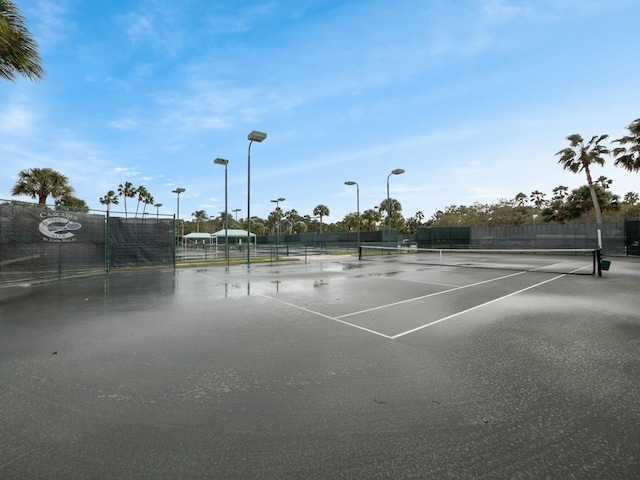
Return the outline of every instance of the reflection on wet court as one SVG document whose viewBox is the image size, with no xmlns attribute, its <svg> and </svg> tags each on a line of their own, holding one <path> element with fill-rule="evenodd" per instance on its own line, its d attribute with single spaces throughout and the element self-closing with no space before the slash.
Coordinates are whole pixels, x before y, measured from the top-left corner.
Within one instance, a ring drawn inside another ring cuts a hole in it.
<svg viewBox="0 0 640 480">
<path fill-rule="evenodd" d="M 638 467 L 640 400 L 637 350 L 640 339 L 640 317 L 637 306 L 640 264 L 631 259 L 617 259 L 603 278 L 555 273 L 360 261 L 354 257 L 324 257 L 303 261 L 232 267 L 132 271 L 0 289 L 0 371 L 4 386 L 0 399 L 1 411 L 11 412 L 0 435 L 0 476 L 7 478 L 345 478 L 571 478 L 633 478 Z"/>
</svg>

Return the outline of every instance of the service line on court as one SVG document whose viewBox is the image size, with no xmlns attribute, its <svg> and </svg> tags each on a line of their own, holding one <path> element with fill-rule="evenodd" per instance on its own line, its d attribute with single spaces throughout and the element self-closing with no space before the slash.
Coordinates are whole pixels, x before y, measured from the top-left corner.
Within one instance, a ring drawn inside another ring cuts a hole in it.
<svg viewBox="0 0 640 480">
<path fill-rule="evenodd" d="M 271 296 L 259 293 L 254 294 L 260 296 L 261 296 L 299 310 L 315 315 L 358 329 L 389 339 L 392 339 L 393 337 L 374 330 L 369 329 L 356 324 L 351 323 L 340 319 L 336 317 L 334 317 L 296 305 Z"/>
<path fill-rule="evenodd" d="M 388 337 L 394 339 L 407 335 L 456 317 L 497 302 L 526 291 L 566 276 L 566 273 L 558 276 L 554 277 L 517 291 L 470 308 L 439 319 L 429 323 L 395 335 Z"/>
<path fill-rule="evenodd" d="M 325 314 L 302 307 L 271 296 L 256 292 L 251 295 L 258 296 L 272 300 L 293 308 L 315 315 L 322 317 L 326 319 L 346 325 L 379 336 L 389 339 L 393 338 L 388 335 L 342 320 L 338 318 L 329 316 Z M 223 280 L 207 275 L 200 273 L 199 275 L 204 277 L 224 284 Z"/>
<path fill-rule="evenodd" d="M 458 286 L 437 292 L 417 297 L 404 300 L 383 305 L 338 316 L 337 319 L 341 319 L 347 317 L 382 309 L 392 307 L 403 304 L 420 300 L 427 298 L 452 292 L 496 281 L 515 276 L 521 275 L 528 272 L 519 272 L 507 275 L 462 286 Z"/>
</svg>

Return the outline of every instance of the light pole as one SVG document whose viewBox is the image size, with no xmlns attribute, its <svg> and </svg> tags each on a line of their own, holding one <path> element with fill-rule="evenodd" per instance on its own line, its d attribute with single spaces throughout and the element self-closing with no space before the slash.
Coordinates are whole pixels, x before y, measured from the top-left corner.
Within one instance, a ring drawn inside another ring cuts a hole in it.
<svg viewBox="0 0 640 480">
<path fill-rule="evenodd" d="M 278 217 L 276 220 L 276 260 L 278 260 L 279 256 L 279 242 L 280 224 L 280 220 L 279 216 L 280 214 L 278 210 L 279 208 L 279 202 L 284 201 L 286 199 L 281 197 L 275 200 L 271 200 L 271 202 L 276 203 L 276 213 Z"/>
<path fill-rule="evenodd" d="M 227 206 L 227 168 L 229 161 L 225 159 L 219 158 L 214 159 L 214 164 L 220 165 L 224 165 L 225 169 L 225 209 L 224 213 L 225 219 L 224 217 L 225 239 L 225 255 L 227 262 L 227 266 L 229 266 L 229 261 L 228 238 L 228 215 Z"/>
<path fill-rule="evenodd" d="M 345 185 L 356 185 L 357 189 L 357 245 L 359 248 L 360 244 L 360 218 L 359 197 L 359 186 L 357 182 L 353 181 L 347 181 L 346 180 Z"/>
<path fill-rule="evenodd" d="M 404 174 L 405 170 L 399 168 L 394 170 L 388 175 L 387 180 L 387 204 L 388 226 L 388 241 L 392 240 L 391 239 L 391 208 L 389 192 L 389 179 L 391 175 L 395 175 Z"/>
<path fill-rule="evenodd" d="M 177 221 L 176 228 L 176 236 L 180 235 L 179 234 L 180 219 L 179 214 L 180 203 L 179 198 L 181 193 L 185 192 L 185 188 L 177 188 L 171 192 L 177 194 L 177 210 L 176 217 Z"/>
<path fill-rule="evenodd" d="M 241 211 L 241 209 L 240 208 L 234 209 L 231 211 L 235 213 L 235 219 L 237 223 L 237 212 Z"/>
<path fill-rule="evenodd" d="M 250 210 L 250 158 L 251 146 L 254 141 L 259 143 L 267 138 L 267 134 L 262 132 L 257 131 L 253 130 L 247 137 L 249 141 L 248 150 L 248 174 L 247 207 L 247 267 L 250 268 L 250 256 L 251 234 L 251 230 L 250 225 L 251 221 Z"/>
<path fill-rule="evenodd" d="M 157 209 L 157 220 L 159 217 L 159 208 L 163 206 L 161 203 L 158 203 L 154 205 Z"/>
</svg>

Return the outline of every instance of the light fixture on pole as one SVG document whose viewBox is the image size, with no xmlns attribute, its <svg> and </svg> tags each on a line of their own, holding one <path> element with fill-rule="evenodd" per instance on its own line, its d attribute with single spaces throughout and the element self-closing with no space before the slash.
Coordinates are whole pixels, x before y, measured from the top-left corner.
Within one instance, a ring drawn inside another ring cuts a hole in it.
<svg viewBox="0 0 640 480">
<path fill-rule="evenodd" d="M 229 266 L 229 261 L 228 238 L 228 226 L 227 193 L 227 168 L 229 161 L 225 159 L 219 158 L 214 159 L 214 164 L 221 165 L 225 166 L 225 206 L 224 217 L 225 239 L 225 255 L 227 262 L 227 266 Z"/>
<path fill-rule="evenodd" d="M 180 235 L 179 234 L 180 219 L 179 215 L 180 207 L 180 202 L 179 197 L 180 199 L 180 194 L 186 191 L 184 188 L 177 188 L 171 192 L 177 194 L 177 206 L 176 221 L 177 219 L 176 228 L 176 236 Z"/>
<path fill-rule="evenodd" d="M 281 197 L 275 200 L 271 200 L 271 202 L 276 203 L 276 212 L 278 216 L 276 220 L 276 260 L 278 260 L 279 256 L 279 244 L 280 222 L 280 217 L 279 219 L 280 212 L 278 211 L 279 207 L 279 202 L 284 201 L 286 199 Z"/>
<path fill-rule="evenodd" d="M 399 168 L 394 170 L 388 175 L 387 180 L 387 205 L 388 227 L 388 241 L 392 240 L 391 239 L 391 208 L 389 192 L 389 178 L 393 175 L 397 175 L 405 173 L 405 170 Z"/>
<path fill-rule="evenodd" d="M 154 205 L 157 209 L 157 220 L 159 217 L 159 208 L 163 206 L 163 204 L 159 203 L 157 203 Z"/>
<path fill-rule="evenodd" d="M 241 211 L 241 209 L 240 208 L 234 209 L 231 211 L 235 213 L 235 219 L 237 223 L 237 212 Z"/>
<path fill-rule="evenodd" d="M 250 209 L 250 165 L 251 163 L 250 158 L 251 146 L 254 141 L 259 143 L 267 138 L 267 134 L 262 132 L 257 131 L 253 130 L 247 137 L 249 141 L 248 150 L 248 177 L 247 185 L 248 183 L 247 192 L 247 267 L 251 266 L 250 265 L 251 228 L 250 224 L 251 222 Z"/>
<path fill-rule="evenodd" d="M 359 248 L 360 244 L 360 217 L 359 196 L 359 186 L 357 182 L 353 181 L 346 181 L 345 184 L 351 186 L 356 185 L 357 189 L 357 245 Z"/>
</svg>

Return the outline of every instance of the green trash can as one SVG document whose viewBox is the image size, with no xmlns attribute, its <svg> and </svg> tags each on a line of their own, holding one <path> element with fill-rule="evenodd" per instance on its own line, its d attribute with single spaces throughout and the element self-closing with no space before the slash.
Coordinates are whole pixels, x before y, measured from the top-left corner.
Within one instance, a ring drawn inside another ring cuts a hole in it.
<svg viewBox="0 0 640 480">
<path fill-rule="evenodd" d="M 608 271 L 610 267 L 611 261 L 609 260 L 602 259 L 601 262 L 601 269 L 605 271 Z"/>
</svg>

